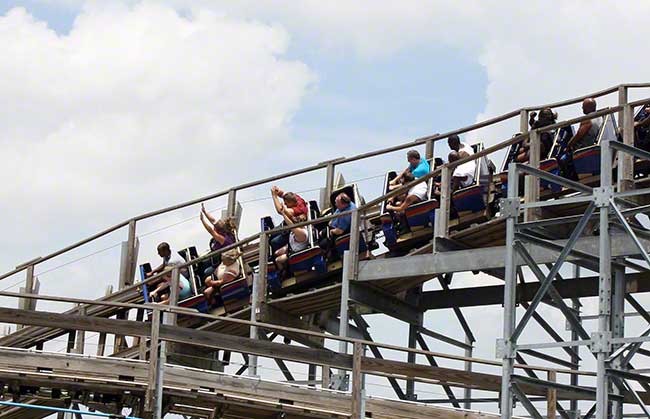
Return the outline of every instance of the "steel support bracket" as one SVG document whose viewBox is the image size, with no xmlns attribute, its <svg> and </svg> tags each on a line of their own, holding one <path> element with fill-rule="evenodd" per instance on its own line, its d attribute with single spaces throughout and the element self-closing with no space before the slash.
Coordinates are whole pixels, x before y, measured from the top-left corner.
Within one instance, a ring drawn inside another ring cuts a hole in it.
<svg viewBox="0 0 650 419">
<path fill-rule="evenodd" d="M 605 187 L 597 187 L 593 188 L 593 194 L 595 206 L 598 208 L 608 207 L 611 199 L 613 198 L 613 189 L 610 185 Z"/>
<path fill-rule="evenodd" d="M 499 208 L 501 215 L 504 218 L 518 217 L 520 209 L 520 197 L 514 198 L 504 198 L 500 199 L 500 203 Z"/>
<path fill-rule="evenodd" d="M 612 349 L 611 348 L 611 332 L 594 332 L 591 336 L 590 350 L 595 354 L 600 353 L 610 353 Z"/>
<path fill-rule="evenodd" d="M 512 341 L 500 338 L 496 340 L 496 357 L 506 359 L 514 359 L 517 353 L 516 346 Z"/>
<path fill-rule="evenodd" d="M 330 388 L 333 389 L 341 391 L 349 391 L 350 377 L 348 374 L 343 375 L 337 374 L 336 374 L 332 376 L 332 380 L 330 384 Z"/>
</svg>

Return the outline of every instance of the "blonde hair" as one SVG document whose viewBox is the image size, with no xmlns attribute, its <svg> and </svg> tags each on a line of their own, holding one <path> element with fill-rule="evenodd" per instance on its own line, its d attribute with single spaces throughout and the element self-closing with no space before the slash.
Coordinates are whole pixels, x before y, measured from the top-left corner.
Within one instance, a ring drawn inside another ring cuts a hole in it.
<svg viewBox="0 0 650 419">
<path fill-rule="evenodd" d="M 235 236 L 236 232 L 236 225 L 235 221 L 233 217 L 226 217 L 215 222 L 214 227 L 217 231 L 222 232 L 228 233 Z"/>
</svg>

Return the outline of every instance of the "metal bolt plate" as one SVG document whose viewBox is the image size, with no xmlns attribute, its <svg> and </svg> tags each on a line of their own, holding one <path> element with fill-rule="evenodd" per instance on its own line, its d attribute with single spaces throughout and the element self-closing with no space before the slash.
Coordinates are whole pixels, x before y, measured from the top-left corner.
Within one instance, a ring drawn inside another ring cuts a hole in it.
<svg viewBox="0 0 650 419">
<path fill-rule="evenodd" d="M 593 193 L 595 205 L 600 208 L 609 206 L 609 201 L 613 196 L 613 192 L 611 187 L 599 187 L 593 189 Z"/>
<path fill-rule="evenodd" d="M 517 217 L 519 214 L 520 198 L 501 198 L 499 208 L 502 217 L 507 218 L 513 217 Z"/>
</svg>

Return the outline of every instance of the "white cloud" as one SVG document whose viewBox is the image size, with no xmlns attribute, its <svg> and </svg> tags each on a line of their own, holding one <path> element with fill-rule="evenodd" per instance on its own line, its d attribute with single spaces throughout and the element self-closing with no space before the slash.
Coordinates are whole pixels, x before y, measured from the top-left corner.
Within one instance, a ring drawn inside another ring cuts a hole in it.
<svg viewBox="0 0 650 419">
<path fill-rule="evenodd" d="M 0 17 L 0 49 L 4 52 L 0 68 L 0 142 L 3 158 L 0 177 L 6 179 L 0 192 L 0 213 L 13 215 L 0 221 L 8 246 L 31 241 L 32 251 L 53 250 L 53 244 L 45 241 L 53 233 L 59 243 L 72 240 L 63 233 L 71 228 L 73 238 L 142 211 L 225 188 L 232 183 L 256 177 L 255 162 L 263 148 L 288 142 L 292 116 L 315 81 L 315 74 L 303 63 L 284 58 L 290 35 L 281 27 L 224 16 L 204 9 L 181 15 L 171 7 L 152 3 L 132 5 L 111 4 L 88 4 L 76 19 L 68 35 L 59 35 L 18 7 Z M 31 219 L 46 227 L 27 232 Z M 5 254 L 2 259 L 14 264 L 15 259 Z"/>
</svg>

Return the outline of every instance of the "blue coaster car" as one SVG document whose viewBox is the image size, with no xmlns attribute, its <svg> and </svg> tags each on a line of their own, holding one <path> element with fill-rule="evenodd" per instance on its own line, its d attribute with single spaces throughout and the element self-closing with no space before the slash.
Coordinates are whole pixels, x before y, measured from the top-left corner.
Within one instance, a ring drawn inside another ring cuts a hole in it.
<svg viewBox="0 0 650 419">
<path fill-rule="evenodd" d="M 269 245 L 267 260 L 265 261 L 259 261 L 260 265 L 260 270 L 264 263 L 266 263 L 267 275 L 267 285 L 270 292 L 280 290 L 282 286 L 280 275 L 275 265 L 272 260 L 273 253 L 273 249 Z M 271 230 L 275 227 L 273 220 L 270 216 L 265 216 L 260 220 L 261 228 L 262 232 L 266 231 Z M 270 239 L 273 237 L 272 235 Z"/>
<path fill-rule="evenodd" d="M 318 245 L 318 233 L 311 225 L 308 229 L 308 236 L 309 246 L 305 249 L 301 251 L 289 254 L 288 262 L 290 271 L 295 275 L 303 274 L 312 270 L 319 272 L 326 272 L 327 270 L 324 257 L 321 249 Z M 308 220 L 311 221 L 320 217 L 320 213 L 316 201 L 310 201 L 307 203 L 308 209 Z"/>
<path fill-rule="evenodd" d="M 482 157 L 475 161 L 474 175 L 474 179 L 472 184 L 456 191 L 452 195 L 452 202 L 457 214 L 469 211 L 473 213 L 482 211 L 486 209 L 486 200 L 489 182 L 489 172 L 486 158 Z M 471 145 L 475 153 L 482 151 L 483 147 L 482 143 Z"/>
<path fill-rule="evenodd" d="M 245 276 L 221 285 L 219 291 L 224 308 L 226 313 L 231 314 L 238 311 L 250 303 L 250 296 L 251 294 L 247 278 Z"/>
<path fill-rule="evenodd" d="M 614 114 L 611 114 L 604 117 L 602 125 L 596 143 L 593 145 L 576 150 L 573 154 L 573 162 L 575 171 L 578 175 L 600 175 L 600 143 L 604 137 L 612 141 L 617 141 L 617 130 L 615 118 Z"/>
</svg>

